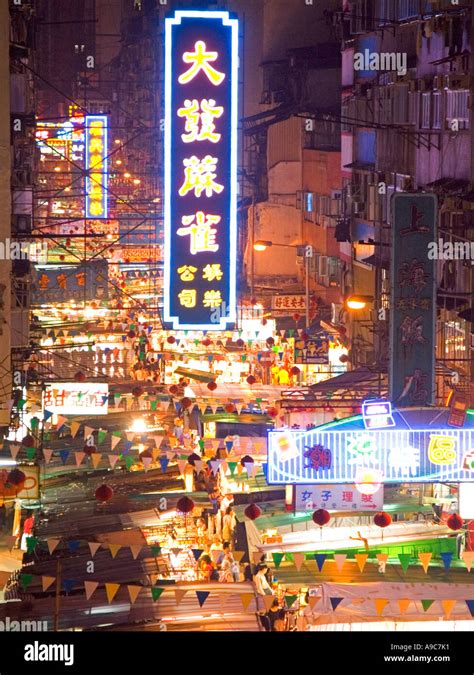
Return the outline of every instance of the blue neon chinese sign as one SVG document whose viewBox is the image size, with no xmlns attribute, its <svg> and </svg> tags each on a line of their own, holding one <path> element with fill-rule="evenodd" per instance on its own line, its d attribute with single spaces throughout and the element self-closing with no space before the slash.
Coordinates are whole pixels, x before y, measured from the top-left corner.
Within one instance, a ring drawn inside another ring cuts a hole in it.
<svg viewBox="0 0 474 675">
<path fill-rule="evenodd" d="M 106 115 L 86 115 L 85 121 L 85 217 L 92 219 L 104 219 L 108 217 L 108 177 L 107 166 L 108 144 L 108 120 Z"/>
<path fill-rule="evenodd" d="M 336 429 L 300 431 L 294 430 L 272 431 L 268 433 L 268 472 L 267 479 L 269 484 L 379 483 L 457 482 L 474 482 L 474 429 L 406 429 L 368 430 L 347 428 L 343 430 Z"/>
<path fill-rule="evenodd" d="M 392 276 L 390 355 L 390 398 L 396 406 L 434 405 L 436 296 L 436 261 L 428 259 L 428 245 L 436 239 L 437 200 L 436 195 L 401 193 L 393 195 Z"/>
<path fill-rule="evenodd" d="M 238 63 L 238 21 L 224 11 L 176 11 L 174 16 L 165 20 L 165 214 L 164 323 L 175 329 L 217 330 L 232 326 L 236 319 L 237 109 Z"/>
</svg>

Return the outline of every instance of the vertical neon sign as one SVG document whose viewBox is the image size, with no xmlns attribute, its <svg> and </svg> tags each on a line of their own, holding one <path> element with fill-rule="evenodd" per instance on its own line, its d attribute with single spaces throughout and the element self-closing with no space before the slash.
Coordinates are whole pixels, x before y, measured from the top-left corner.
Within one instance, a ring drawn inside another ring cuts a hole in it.
<svg viewBox="0 0 474 675">
<path fill-rule="evenodd" d="M 108 181 L 107 164 L 108 144 L 107 115 L 86 115 L 85 120 L 85 168 L 86 172 L 85 183 L 85 218 L 100 219 L 108 217 L 108 208 L 107 191 Z"/>
<path fill-rule="evenodd" d="M 238 63 L 238 21 L 224 11 L 176 11 L 173 17 L 166 19 L 165 64 L 165 214 L 164 322 L 175 329 L 221 330 L 232 325 L 236 319 L 237 107 Z"/>
</svg>

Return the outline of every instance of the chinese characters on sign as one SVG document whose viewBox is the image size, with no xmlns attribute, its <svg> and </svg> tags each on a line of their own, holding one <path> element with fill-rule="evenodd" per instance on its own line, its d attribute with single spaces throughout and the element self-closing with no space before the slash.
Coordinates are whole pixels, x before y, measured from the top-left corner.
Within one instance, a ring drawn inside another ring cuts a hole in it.
<svg viewBox="0 0 474 675">
<path fill-rule="evenodd" d="M 290 312 L 298 310 L 305 310 L 306 306 L 306 299 L 304 295 L 280 295 L 272 297 L 272 309 L 277 310 L 289 310 Z"/>
<path fill-rule="evenodd" d="M 37 267 L 37 276 L 36 287 L 33 293 L 33 303 L 42 304 L 54 302 L 63 303 L 70 301 L 105 300 L 108 296 L 108 265 L 106 260 L 95 260 L 87 263 L 78 265 L 59 266 Z"/>
<path fill-rule="evenodd" d="M 398 193 L 393 196 L 392 285 L 391 353 L 390 360 L 390 398 L 396 405 L 407 406 L 434 404 L 435 307 L 435 261 L 428 259 L 428 244 L 436 239 L 436 224 L 437 202 L 435 195 Z"/>
<path fill-rule="evenodd" d="M 108 204 L 107 193 L 108 185 L 107 162 L 108 146 L 107 115 L 86 115 L 85 120 L 85 168 L 86 172 L 85 199 L 85 217 L 92 219 L 103 219 L 108 217 Z"/>
<path fill-rule="evenodd" d="M 238 21 L 222 11 L 176 11 L 173 17 L 166 19 L 165 113 L 165 220 L 164 321 L 175 329 L 192 329 L 217 330 L 234 325 L 236 317 L 236 277 L 237 119 Z"/>
<path fill-rule="evenodd" d="M 316 336 L 305 340 L 295 340 L 294 355 L 295 353 L 294 362 L 300 364 L 327 364 L 329 361 L 329 341 L 328 337 L 320 336 Z"/>
<path fill-rule="evenodd" d="M 299 485 L 295 486 L 295 511 L 300 511 L 322 509 L 344 511 L 371 511 L 376 512 L 383 509 L 383 499 L 384 493 L 382 485 L 374 494 L 361 494 L 354 484 L 336 485 L 327 484 L 322 486 L 310 485 Z"/>
<path fill-rule="evenodd" d="M 96 415 L 107 414 L 108 406 L 108 384 L 96 383 L 81 384 L 73 383 L 54 383 L 47 384 L 43 393 L 43 410 L 47 410 L 55 414 L 64 415 Z"/>
</svg>

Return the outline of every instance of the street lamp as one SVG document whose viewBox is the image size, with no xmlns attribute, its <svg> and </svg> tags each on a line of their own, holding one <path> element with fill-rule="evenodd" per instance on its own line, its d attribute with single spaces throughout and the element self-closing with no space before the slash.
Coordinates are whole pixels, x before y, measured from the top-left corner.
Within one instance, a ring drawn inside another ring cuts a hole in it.
<svg viewBox="0 0 474 675">
<path fill-rule="evenodd" d="M 310 324 L 309 311 L 309 307 L 310 303 L 309 298 L 309 268 L 310 260 L 313 256 L 313 247 L 305 243 L 296 245 L 275 243 L 268 240 L 258 240 L 254 242 L 253 247 L 255 251 L 262 252 L 271 247 L 280 247 L 298 249 L 304 247 L 305 267 L 305 280 L 306 312 L 306 328 L 308 329 Z"/>
<path fill-rule="evenodd" d="M 348 309 L 355 310 L 361 310 L 365 308 L 367 304 L 374 301 L 374 297 L 366 295 L 351 295 L 346 300 L 346 305 Z"/>
</svg>

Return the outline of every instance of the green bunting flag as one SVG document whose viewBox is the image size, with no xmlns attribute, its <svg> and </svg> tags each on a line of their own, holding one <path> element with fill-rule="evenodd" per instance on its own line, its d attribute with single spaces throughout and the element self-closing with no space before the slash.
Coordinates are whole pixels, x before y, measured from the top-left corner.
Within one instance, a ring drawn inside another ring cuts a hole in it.
<svg viewBox="0 0 474 675">
<path fill-rule="evenodd" d="M 401 553 L 403 554 L 398 554 L 398 555 L 403 571 L 406 572 L 410 564 L 412 558 L 411 554 L 405 554 Z"/>
<path fill-rule="evenodd" d="M 97 436 L 98 440 L 98 444 L 100 444 L 104 441 L 106 437 L 108 432 L 106 431 L 99 430 Z"/>
<path fill-rule="evenodd" d="M 298 595 L 285 595 L 285 602 L 288 609 L 293 605 L 295 601 L 298 597 Z"/>
<path fill-rule="evenodd" d="M 28 460 L 32 461 L 34 458 L 36 453 L 36 449 L 34 448 L 26 448 L 26 452 Z"/>
<path fill-rule="evenodd" d="M 37 546 L 39 541 L 38 538 L 34 537 L 35 536 L 31 536 L 26 538 L 27 552 L 28 554 L 32 554 Z"/>
<path fill-rule="evenodd" d="M 272 553 L 273 562 L 274 562 L 276 568 L 279 568 L 280 565 L 284 556 L 284 553 L 277 552 L 273 552 L 275 553 Z"/>
<path fill-rule="evenodd" d="M 424 599 L 426 600 L 421 600 L 421 603 L 424 611 L 426 612 L 431 606 L 434 602 L 434 600 Z"/>
<path fill-rule="evenodd" d="M 127 469 L 130 471 L 131 468 L 134 463 L 134 458 L 130 456 L 127 456 L 125 459 Z"/>
<path fill-rule="evenodd" d="M 157 545 L 153 545 L 152 547 L 151 545 L 151 553 L 153 557 L 157 557 L 160 555 L 161 551 L 161 546 Z"/>
<path fill-rule="evenodd" d="M 154 602 L 158 600 L 164 591 L 165 590 L 164 588 L 156 587 L 152 587 L 151 589 L 152 597 Z"/>
<path fill-rule="evenodd" d="M 23 587 L 23 588 L 27 589 L 28 587 L 31 583 L 33 579 L 33 575 L 31 574 L 26 574 L 24 573 L 20 575 L 20 582 Z"/>
</svg>

